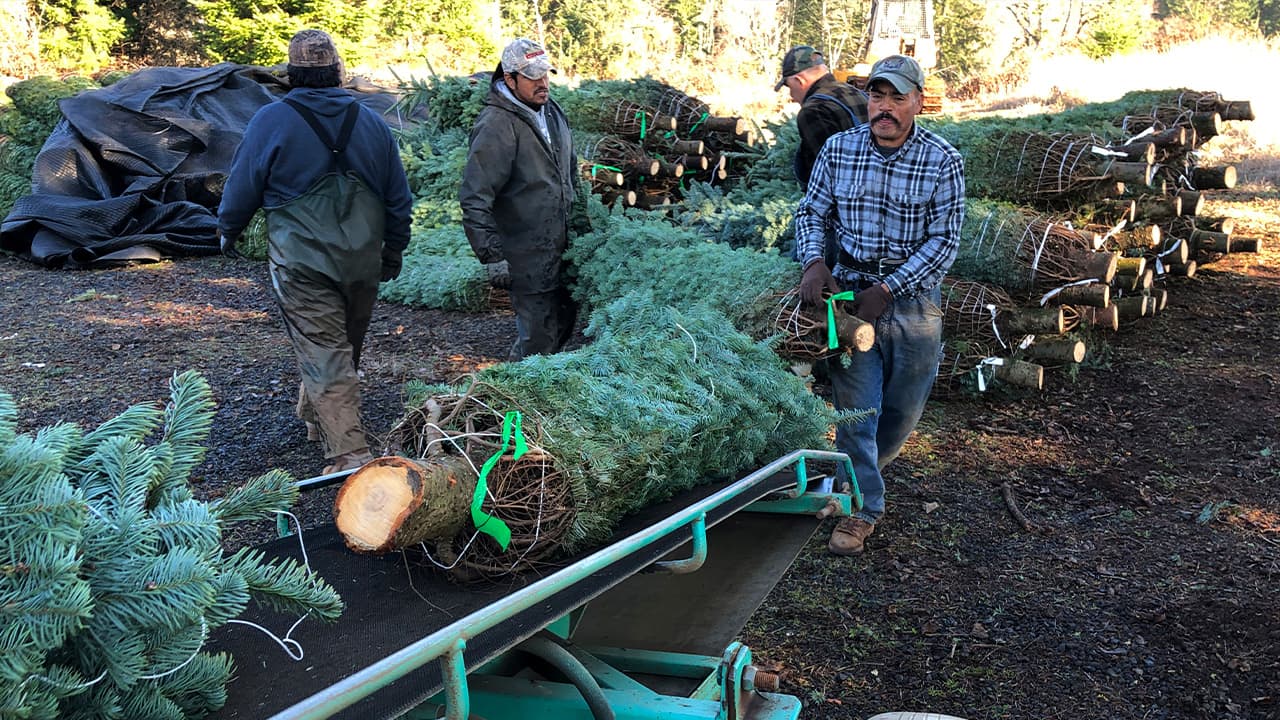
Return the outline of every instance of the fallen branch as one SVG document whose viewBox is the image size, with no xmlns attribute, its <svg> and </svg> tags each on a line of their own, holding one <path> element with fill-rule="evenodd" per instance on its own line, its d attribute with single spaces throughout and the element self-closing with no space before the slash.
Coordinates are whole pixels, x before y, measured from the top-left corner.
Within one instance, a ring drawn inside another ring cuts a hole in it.
<svg viewBox="0 0 1280 720">
<path fill-rule="evenodd" d="M 1052 529 L 1048 527 L 1038 525 L 1030 521 L 1018 507 L 1012 486 L 1007 482 L 1001 484 L 1001 492 L 1006 506 L 1010 514 L 1021 527 L 1027 532 L 1035 534 L 1047 535 L 1052 533 Z"/>
</svg>

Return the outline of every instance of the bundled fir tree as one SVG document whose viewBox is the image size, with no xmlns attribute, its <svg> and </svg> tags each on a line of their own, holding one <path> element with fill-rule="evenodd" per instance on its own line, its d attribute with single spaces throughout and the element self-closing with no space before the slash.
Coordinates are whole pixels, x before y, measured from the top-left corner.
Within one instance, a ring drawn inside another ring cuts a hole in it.
<svg viewBox="0 0 1280 720">
<path fill-rule="evenodd" d="M 674 227 L 668 219 L 635 212 L 618 212 L 593 221 L 593 232 L 576 239 L 568 255 L 577 268 L 576 296 L 584 303 L 600 306 L 637 289 L 649 292 L 661 303 L 681 308 L 700 305 L 722 313 L 734 328 L 756 339 L 780 336 L 779 353 L 791 359 L 809 360 L 836 355 L 851 350 L 866 351 L 875 339 L 872 326 L 845 312 L 841 303 L 827 310 L 802 307 L 796 292 L 800 272 L 797 263 L 774 252 L 759 252 L 712 241 L 702 233 L 705 227 Z M 836 347 L 830 345 L 828 323 L 836 322 Z M 670 272 L 670 268 L 681 268 L 679 273 Z"/>
<path fill-rule="evenodd" d="M 341 599 L 323 580 L 292 560 L 268 560 L 261 552 L 246 548 L 228 555 L 221 543 L 225 524 L 269 517 L 288 508 L 297 497 L 296 484 L 283 472 L 269 472 L 211 504 L 194 499 L 188 482 L 191 471 L 201 462 L 214 411 L 209 386 L 197 373 L 189 372 L 174 377 L 168 406 L 136 405 L 88 433 L 74 424 L 58 424 L 28 436 L 16 433 L 16 409 L 10 397 L 0 393 L 0 534 L 5 560 L 0 569 L 0 717 L 45 718 L 196 718 L 222 706 L 233 665 L 230 656 L 201 651 L 211 630 L 234 620 L 252 600 L 285 612 L 332 620 L 342 611 Z"/>
<path fill-rule="evenodd" d="M 838 418 L 781 364 L 771 348 L 732 329 L 720 313 L 695 305 L 679 310 L 657 303 L 650 293 L 631 293 L 595 313 L 586 332 L 594 341 L 580 350 L 493 366 L 455 387 L 418 387 L 406 417 L 393 433 L 407 455 L 424 461 L 376 461 L 349 478 L 336 502 L 337 523 L 352 548 L 372 553 L 430 543 L 437 562 L 484 575 L 500 575 L 552 561 L 606 540 L 625 516 L 701 483 L 727 478 L 800 447 L 826 447 L 828 426 Z"/>
</svg>

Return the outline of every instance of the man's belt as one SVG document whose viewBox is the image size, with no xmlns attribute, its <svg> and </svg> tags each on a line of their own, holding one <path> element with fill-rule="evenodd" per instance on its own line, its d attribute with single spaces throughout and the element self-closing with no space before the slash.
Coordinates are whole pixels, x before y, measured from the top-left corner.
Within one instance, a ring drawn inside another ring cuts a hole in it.
<svg viewBox="0 0 1280 720">
<path fill-rule="evenodd" d="M 881 278 L 888 276 L 898 267 L 905 263 L 905 260 L 895 259 L 881 259 L 874 261 L 857 261 L 842 248 L 839 253 L 838 259 L 839 265 L 858 273 Z"/>
</svg>

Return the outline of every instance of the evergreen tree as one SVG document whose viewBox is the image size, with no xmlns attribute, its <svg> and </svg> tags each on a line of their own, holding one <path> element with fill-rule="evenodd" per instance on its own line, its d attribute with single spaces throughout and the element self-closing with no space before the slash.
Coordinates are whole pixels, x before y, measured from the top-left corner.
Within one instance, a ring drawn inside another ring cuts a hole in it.
<svg viewBox="0 0 1280 720">
<path fill-rule="evenodd" d="M 16 409 L 10 397 L 0 392 L 0 544 L 4 557 L 0 580 L 0 717 L 49 718 L 181 718 L 201 716 L 225 703 L 225 686 L 233 669 L 230 656 L 203 652 L 210 631 L 237 617 L 253 599 L 283 611 L 333 620 L 341 612 L 342 602 L 328 584 L 294 561 L 267 561 L 260 552 L 244 549 L 228 557 L 221 546 L 224 524 L 270 516 L 291 506 L 298 488 L 287 474 L 271 471 L 212 504 L 194 499 L 189 484 L 190 473 L 202 460 L 214 411 L 209 386 L 196 372 L 175 375 L 167 406 L 135 405 L 90 432 L 65 422 L 25 436 L 16 433 Z"/>
</svg>

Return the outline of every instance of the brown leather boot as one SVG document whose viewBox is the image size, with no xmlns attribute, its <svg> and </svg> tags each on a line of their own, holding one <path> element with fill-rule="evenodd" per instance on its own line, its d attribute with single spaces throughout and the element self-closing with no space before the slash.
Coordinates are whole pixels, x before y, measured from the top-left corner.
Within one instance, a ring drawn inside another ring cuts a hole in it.
<svg viewBox="0 0 1280 720">
<path fill-rule="evenodd" d="M 860 518 L 852 517 L 844 517 L 839 520 L 829 540 L 828 548 L 831 553 L 844 556 L 853 555 L 864 551 L 864 540 L 874 532 L 874 525 Z"/>
<path fill-rule="evenodd" d="M 330 458 L 331 463 L 323 469 L 323 475 L 327 475 L 348 470 L 353 470 L 358 469 L 374 459 L 372 455 L 367 448 L 349 452 Z"/>
</svg>

